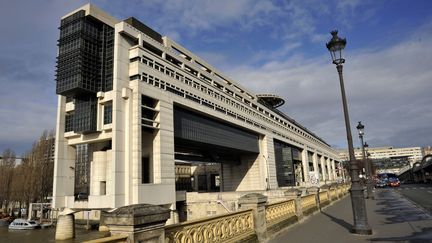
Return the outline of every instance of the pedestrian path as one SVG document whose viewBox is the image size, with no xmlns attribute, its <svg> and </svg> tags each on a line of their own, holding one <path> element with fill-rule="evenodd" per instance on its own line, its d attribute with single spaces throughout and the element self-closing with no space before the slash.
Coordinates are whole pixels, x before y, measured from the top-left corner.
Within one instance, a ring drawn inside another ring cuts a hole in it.
<svg viewBox="0 0 432 243">
<path fill-rule="evenodd" d="M 395 190 L 421 190 L 428 189 L 432 189 L 431 187 L 404 187 L 402 188 L 392 188 Z"/>
<path fill-rule="evenodd" d="M 321 212 L 306 218 L 303 223 L 296 224 L 284 230 L 268 242 L 275 243 L 285 243 L 294 242 L 299 243 L 303 242 L 324 243 L 329 242 L 333 243 L 372 242 L 419 242 L 423 243 L 432 242 L 432 216 L 406 199 L 394 190 L 377 190 L 375 193 L 375 200 L 370 199 L 366 199 L 367 214 L 369 224 L 373 231 L 373 235 L 357 235 L 349 232 L 352 226 L 353 218 L 351 204 L 351 200 L 349 195 L 343 199 L 326 208 Z"/>
</svg>

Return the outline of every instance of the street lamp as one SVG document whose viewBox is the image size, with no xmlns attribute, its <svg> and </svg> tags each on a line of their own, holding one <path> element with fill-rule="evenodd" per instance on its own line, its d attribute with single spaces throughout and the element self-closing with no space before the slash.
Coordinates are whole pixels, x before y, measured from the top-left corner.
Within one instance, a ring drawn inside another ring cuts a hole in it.
<svg viewBox="0 0 432 243">
<path fill-rule="evenodd" d="M 333 62 L 336 66 L 339 76 L 343 107 L 345 122 L 348 143 L 351 177 L 351 187 L 350 192 L 353 214 L 353 220 L 354 224 L 351 232 L 358 234 L 369 235 L 373 233 L 368 223 L 363 189 L 359 181 L 359 171 L 357 162 L 355 159 L 349 117 L 346 98 L 342 72 L 345 60 L 343 57 L 342 52 L 346 45 L 346 39 L 339 38 L 337 29 L 331 32 L 332 36 L 331 40 L 326 45 L 331 55 Z"/>
<path fill-rule="evenodd" d="M 374 199 L 373 191 L 373 187 L 371 179 L 371 169 L 369 165 L 369 163 L 366 158 L 365 148 L 368 147 L 368 144 L 363 142 L 364 130 L 364 125 L 359 120 L 357 127 L 358 132 L 361 143 L 362 149 L 362 156 L 363 162 L 366 172 L 366 177 L 367 193 L 366 198 Z"/>
</svg>

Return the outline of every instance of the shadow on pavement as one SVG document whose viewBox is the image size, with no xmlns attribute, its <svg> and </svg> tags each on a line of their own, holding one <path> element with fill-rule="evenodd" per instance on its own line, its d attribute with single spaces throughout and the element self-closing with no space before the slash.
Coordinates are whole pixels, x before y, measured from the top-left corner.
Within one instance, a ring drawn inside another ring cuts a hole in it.
<svg viewBox="0 0 432 243">
<path fill-rule="evenodd" d="M 386 216 L 386 224 L 391 224 L 398 223 L 432 219 L 429 215 L 425 214 L 422 210 L 412 206 L 412 204 L 406 200 L 400 197 L 395 197 L 393 194 L 392 196 L 390 191 L 383 190 L 379 192 L 379 198 L 381 199 L 376 200 L 378 206 L 382 206 L 381 209 L 375 211 L 378 213 Z"/>
<path fill-rule="evenodd" d="M 374 238 L 368 239 L 373 242 L 377 241 L 382 242 L 388 241 L 386 242 L 399 242 L 420 243 L 432 243 L 432 228 L 430 227 L 428 228 L 424 228 L 419 232 L 414 232 L 412 235 L 400 237 L 388 237 Z"/>
<path fill-rule="evenodd" d="M 346 229 L 349 233 L 352 228 L 352 225 L 345 221 L 345 220 L 337 218 L 324 212 L 323 210 L 321 213 L 326 216 L 328 217 L 334 222 L 340 225 Z"/>
</svg>

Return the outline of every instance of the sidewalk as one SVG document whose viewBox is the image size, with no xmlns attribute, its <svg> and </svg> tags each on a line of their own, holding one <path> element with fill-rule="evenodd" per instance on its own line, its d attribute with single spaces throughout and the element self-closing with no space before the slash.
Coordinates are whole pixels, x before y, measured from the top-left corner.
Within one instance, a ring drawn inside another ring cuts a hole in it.
<svg viewBox="0 0 432 243">
<path fill-rule="evenodd" d="M 421 243 L 432 242 L 432 216 L 422 210 L 393 190 L 377 190 L 375 193 L 375 200 L 366 199 L 367 215 L 369 224 L 373 231 L 373 235 L 357 235 L 349 232 L 352 225 L 353 219 L 350 197 L 349 195 L 318 213 L 307 218 L 302 223 L 296 224 L 282 231 L 268 242 L 275 243 L 303 242 L 322 243 L 326 243 L 379 242 L 417 242 Z"/>
</svg>

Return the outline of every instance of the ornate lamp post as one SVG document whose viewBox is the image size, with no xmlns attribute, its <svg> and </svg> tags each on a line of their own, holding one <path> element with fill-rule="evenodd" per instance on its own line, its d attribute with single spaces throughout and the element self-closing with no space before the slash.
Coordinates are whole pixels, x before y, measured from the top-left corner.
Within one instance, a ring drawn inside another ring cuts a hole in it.
<svg viewBox="0 0 432 243">
<path fill-rule="evenodd" d="M 345 122 L 347 137 L 349 154 L 351 177 L 351 186 L 350 193 L 352 205 L 354 224 L 351 232 L 353 233 L 367 235 L 372 234 L 372 231 L 368 223 L 363 189 L 359 181 L 359 171 L 357 162 L 355 158 L 354 153 L 348 110 L 342 73 L 344 60 L 342 52 L 346 45 L 346 39 L 337 37 L 338 31 L 336 30 L 331 32 L 332 36 L 331 40 L 326 45 L 331 55 L 333 62 L 336 66 L 339 76 L 343 107 Z"/>
<path fill-rule="evenodd" d="M 357 127 L 358 132 L 362 147 L 362 155 L 363 163 L 365 167 L 366 173 L 367 193 L 366 198 L 374 199 L 373 191 L 372 178 L 371 173 L 371 169 L 368 160 L 366 159 L 367 155 L 366 157 L 365 147 L 366 149 L 368 146 L 368 144 L 363 142 L 364 130 L 364 125 L 359 120 Z"/>
</svg>

